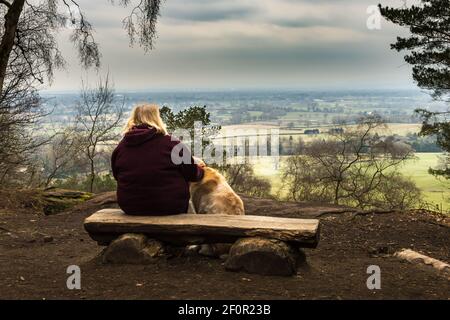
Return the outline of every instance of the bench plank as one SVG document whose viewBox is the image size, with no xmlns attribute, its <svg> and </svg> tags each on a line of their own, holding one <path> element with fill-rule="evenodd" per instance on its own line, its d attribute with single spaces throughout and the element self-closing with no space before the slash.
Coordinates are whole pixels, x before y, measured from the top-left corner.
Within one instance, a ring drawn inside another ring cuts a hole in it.
<svg viewBox="0 0 450 320">
<path fill-rule="evenodd" d="M 125 215 L 120 209 L 106 209 L 97 212 L 85 219 L 84 226 L 91 237 L 101 245 L 106 245 L 123 233 L 142 233 L 152 238 L 178 245 L 224 242 L 225 243 L 234 243 L 238 238 L 259 236 L 266 238 L 281 240 L 302 247 L 316 247 L 319 239 L 319 219 L 297 219 L 243 215 L 245 216 L 187 214 L 164 216 L 133 216 Z"/>
</svg>

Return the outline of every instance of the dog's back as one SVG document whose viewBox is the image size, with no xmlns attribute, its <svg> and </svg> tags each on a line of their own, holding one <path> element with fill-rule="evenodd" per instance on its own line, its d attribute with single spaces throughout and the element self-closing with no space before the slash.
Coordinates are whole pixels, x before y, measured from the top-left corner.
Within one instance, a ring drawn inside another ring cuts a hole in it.
<svg viewBox="0 0 450 320">
<path fill-rule="evenodd" d="M 192 183 L 190 187 L 192 202 L 197 214 L 216 214 L 239 215 L 244 215 L 244 204 L 240 198 L 232 189 L 226 181 L 226 180 L 219 172 L 212 168 L 208 167 L 204 167 L 204 177 L 201 182 Z"/>
</svg>

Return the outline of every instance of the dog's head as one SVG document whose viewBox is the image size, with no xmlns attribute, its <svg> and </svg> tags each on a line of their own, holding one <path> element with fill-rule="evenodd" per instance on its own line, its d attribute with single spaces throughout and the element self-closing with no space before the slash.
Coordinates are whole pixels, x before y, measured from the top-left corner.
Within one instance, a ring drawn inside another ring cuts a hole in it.
<svg viewBox="0 0 450 320">
<path fill-rule="evenodd" d="M 194 161 L 194 163 L 198 165 L 199 167 L 204 168 L 206 167 L 206 163 L 201 159 L 196 157 L 193 157 Z"/>
<path fill-rule="evenodd" d="M 197 182 L 190 182 L 191 192 L 193 192 L 196 187 L 209 183 L 217 184 L 220 181 L 224 181 L 225 179 L 217 170 L 211 167 L 208 167 L 206 163 L 201 159 L 193 156 L 194 162 L 196 164 L 204 170 L 204 175 L 202 180 Z"/>
</svg>

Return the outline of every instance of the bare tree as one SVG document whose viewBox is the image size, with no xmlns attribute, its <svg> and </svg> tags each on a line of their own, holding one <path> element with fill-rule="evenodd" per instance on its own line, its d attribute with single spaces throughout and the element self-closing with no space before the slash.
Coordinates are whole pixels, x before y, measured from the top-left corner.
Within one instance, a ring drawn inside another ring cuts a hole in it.
<svg viewBox="0 0 450 320">
<path fill-rule="evenodd" d="M 360 120 L 357 127 L 348 127 L 341 131 L 334 131 L 327 140 L 316 140 L 310 143 L 305 147 L 303 155 L 296 156 L 289 158 L 283 175 L 284 180 L 288 189 L 289 198 L 298 201 L 323 201 L 356 206 L 363 208 L 372 206 L 374 202 L 370 199 L 383 190 L 389 190 L 386 186 L 389 182 L 393 182 L 395 178 L 391 173 L 406 160 L 412 157 L 413 152 L 410 146 L 390 138 L 381 138 L 375 131 L 385 126 L 382 120 L 377 116 L 371 116 Z"/>
<path fill-rule="evenodd" d="M 13 178 L 17 177 L 17 170 L 20 168 L 23 172 L 23 168 L 29 165 L 30 155 L 42 144 L 42 140 L 38 135 L 30 129 L 36 125 L 41 117 L 45 115 L 41 108 L 41 100 L 35 88 L 30 70 L 26 61 L 18 58 L 14 53 L 6 69 L 3 90 L 0 95 L 0 180 L 4 186 L 9 177 Z"/>
<path fill-rule="evenodd" d="M 156 29 L 157 19 L 159 15 L 161 0 L 141 0 L 134 4 L 132 0 L 117 0 L 121 5 L 126 7 L 132 5 L 133 8 L 129 16 L 125 17 L 123 21 L 123 25 L 129 36 L 131 46 L 137 41 L 146 51 L 153 49 L 154 45 L 153 41 L 156 36 Z M 109 0 L 114 4 L 115 0 Z"/>
<path fill-rule="evenodd" d="M 0 45 L 0 94 L 3 90 L 7 67 L 16 61 L 24 62 L 31 82 L 43 83 L 45 75 L 51 80 L 54 69 L 64 65 L 64 60 L 58 48 L 55 35 L 62 28 L 70 27 L 74 30 L 71 39 L 77 46 L 80 59 L 84 66 L 99 65 L 100 58 L 98 47 L 92 35 L 92 28 L 79 7 L 75 10 L 73 6 L 76 2 L 72 1 L 65 1 L 49 0 L 34 2 L 29 2 L 25 0 L 14 0 L 10 2 L 5 0 L 0 2 L 0 9 L 5 20 Z"/>
<path fill-rule="evenodd" d="M 322 176 L 326 175 L 326 170 L 323 165 L 317 166 L 310 158 L 303 155 L 298 155 L 296 156 L 291 156 L 287 159 L 287 163 L 283 169 L 283 173 L 282 177 L 284 182 L 285 182 L 284 187 L 288 192 L 287 199 L 295 201 L 310 201 L 333 202 L 333 192 L 331 184 L 322 183 L 321 178 Z"/>
<path fill-rule="evenodd" d="M 50 186 L 56 178 L 68 172 L 72 166 L 76 165 L 79 155 L 82 154 L 82 145 L 80 137 L 76 132 L 76 126 L 69 126 L 69 127 L 55 134 L 53 138 L 49 144 L 45 146 L 44 150 L 42 152 L 42 161 L 44 181 L 42 183 L 44 187 Z"/>
<path fill-rule="evenodd" d="M 34 89 L 28 84 L 26 73 L 18 66 L 14 70 L 8 69 L 7 77 L 8 79 L 8 85 L 3 93 L 0 97 L 0 182 L 2 186 L 6 186 L 9 182 L 20 183 L 21 180 L 26 185 L 23 175 L 18 175 L 18 171 L 26 172 L 27 168 L 31 169 L 31 160 L 38 149 L 44 144 L 48 142 L 48 138 L 43 137 L 39 128 L 39 121 L 45 114 L 40 107 L 41 100 Z M 33 126 L 36 130 L 32 130 Z"/>
<path fill-rule="evenodd" d="M 0 0 L 0 74 L 0 182 L 5 183 L 11 176 L 16 182 L 20 180 L 17 172 L 38 169 L 32 162 L 35 152 L 45 141 L 37 136 L 33 129 L 44 114 L 41 108 L 41 99 L 38 93 L 39 86 L 46 80 L 52 81 L 54 69 L 63 67 L 65 62 L 55 37 L 63 29 L 72 29 L 70 41 L 76 46 L 82 67 L 100 66 L 100 54 L 99 47 L 93 36 L 93 28 L 79 4 L 74 0 Z M 117 4 L 131 8 L 131 13 L 122 21 L 130 37 L 131 44 L 137 42 L 147 50 L 153 48 L 153 41 L 156 36 L 156 26 L 161 0 L 144 0 L 140 1 L 124 0 L 116 1 L 110 0 L 111 5 Z"/>
<path fill-rule="evenodd" d="M 15 59 L 26 61 L 34 79 L 42 83 L 44 76 L 52 77 L 54 68 L 64 66 L 64 60 L 58 48 L 55 36 L 62 28 L 69 28 L 73 30 L 70 40 L 74 43 L 78 51 L 80 61 L 84 67 L 99 66 L 100 62 L 100 54 L 98 45 L 93 36 L 93 28 L 79 4 L 74 0 L 43 0 L 39 1 L 13 0 L 0 0 L 0 13 L 5 20 L 2 24 L 0 46 L 0 95 L 2 91 L 8 66 Z M 160 7 L 160 0 L 142 0 L 137 2 L 130 0 L 109 1 L 110 3 L 132 8 L 130 15 L 123 20 L 124 27 L 128 33 L 132 44 L 138 41 L 141 46 L 148 50 L 153 48 L 153 41 L 156 36 L 156 25 Z"/>
<path fill-rule="evenodd" d="M 231 187 L 236 191 L 250 196 L 261 197 L 269 197 L 271 190 L 271 183 L 266 179 L 256 176 L 253 169 L 252 165 L 249 163 L 241 163 L 237 164 L 228 164 L 217 168 L 223 173 Z"/>
<path fill-rule="evenodd" d="M 375 192 L 369 192 L 362 194 L 365 199 L 359 199 L 358 203 L 360 207 L 373 207 L 388 210 L 403 210 L 422 207 L 424 204 L 423 196 L 420 190 L 412 180 L 403 176 L 397 172 L 392 171 L 386 173 L 380 180 Z"/>
<path fill-rule="evenodd" d="M 104 81 L 100 80 L 96 88 L 91 89 L 84 85 L 82 90 L 81 99 L 77 106 L 77 123 L 79 124 L 77 134 L 80 136 L 85 156 L 89 164 L 89 191 L 92 192 L 94 188 L 94 184 L 97 173 L 96 166 L 98 158 L 102 148 L 105 148 L 108 143 L 115 142 L 120 135 L 119 128 L 121 126 L 124 114 L 124 101 L 118 102 L 108 76 Z"/>
</svg>

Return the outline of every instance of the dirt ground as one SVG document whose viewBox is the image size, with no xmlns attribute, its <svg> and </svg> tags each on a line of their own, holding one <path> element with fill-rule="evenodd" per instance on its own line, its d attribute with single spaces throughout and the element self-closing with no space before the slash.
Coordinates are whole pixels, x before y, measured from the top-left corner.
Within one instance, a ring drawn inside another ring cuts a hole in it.
<svg viewBox="0 0 450 320">
<path fill-rule="evenodd" d="M 437 216 L 422 212 L 357 214 L 343 208 L 280 202 L 263 199 L 244 198 L 247 213 L 288 217 L 320 217 L 322 226 L 320 243 L 317 249 L 305 249 L 309 267 L 299 269 L 296 277 L 259 276 L 225 271 L 221 260 L 201 257 L 184 257 L 162 258 L 156 264 L 137 266 L 102 265 L 96 258 L 102 249 L 83 230 L 83 219 L 100 208 L 115 206 L 113 194 L 103 194 L 64 213 L 47 217 L 34 208 L 7 206 L 8 199 L 0 199 L 0 203 L 6 208 L 0 208 L 0 299 L 389 299 L 450 299 L 450 281 L 438 274 L 399 260 L 390 254 L 402 248 L 410 248 L 446 262 L 450 261 L 450 231 L 448 218 Z M 68 290 L 66 286 L 66 270 L 69 265 L 78 265 L 81 269 L 81 290 Z M 378 265 L 381 269 L 381 290 L 369 290 L 366 285 L 367 275 L 366 270 L 369 265 Z"/>
</svg>

